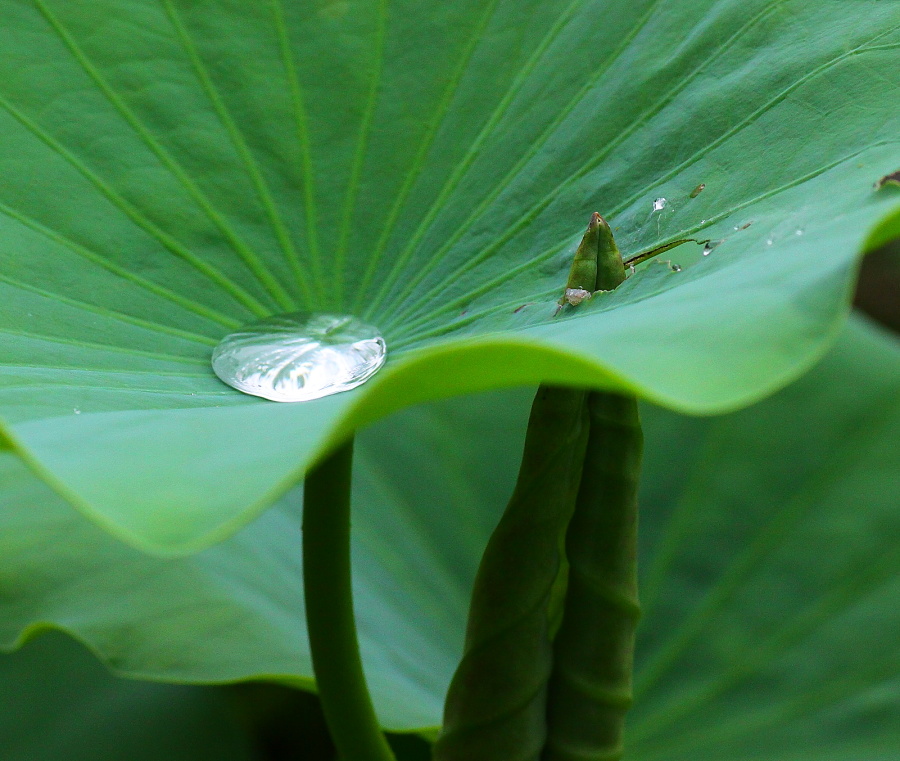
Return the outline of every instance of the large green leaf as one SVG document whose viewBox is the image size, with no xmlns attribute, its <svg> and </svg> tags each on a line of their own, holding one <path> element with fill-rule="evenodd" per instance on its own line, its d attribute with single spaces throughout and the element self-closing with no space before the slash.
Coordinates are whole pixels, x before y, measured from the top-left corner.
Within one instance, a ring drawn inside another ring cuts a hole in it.
<svg viewBox="0 0 900 761">
<path fill-rule="evenodd" d="M 834 352 L 808 376 L 765 402 L 739 412 L 705 420 L 645 407 L 646 479 L 641 497 L 644 618 L 641 624 L 637 679 L 639 698 L 628 732 L 634 761 L 705 758 L 714 761 L 789 758 L 841 761 L 883 761 L 897 756 L 896 702 L 900 693 L 900 588 L 896 498 L 900 468 L 900 348 L 896 340 L 854 323 Z M 184 681 L 219 681 L 263 676 L 309 686 L 310 669 L 301 611 L 298 504 L 293 496 L 222 544 L 187 558 L 160 561 L 121 545 L 66 506 L 10 455 L 3 462 L 3 495 L 15 492 L 15 502 L 2 505 L 0 641 L 11 647 L 24 628 L 39 622 L 64 627 L 87 642 L 119 672 L 148 678 Z M 433 726 L 440 720 L 443 696 L 461 650 L 470 587 L 481 551 L 512 487 L 530 394 L 518 390 L 409 409 L 363 432 L 357 443 L 355 534 L 357 605 L 365 662 L 380 716 L 387 726 L 403 730 Z"/>
<path fill-rule="evenodd" d="M 900 231 L 896 189 L 872 190 L 872 181 L 899 165 L 900 6 L 878 0 L 466 0 L 442 4 L 379 0 L 249 3 L 238 0 L 0 0 L 4 33 L 0 38 L 0 417 L 4 434 L 25 462 L 59 493 L 123 539 L 164 553 L 195 550 L 227 535 L 295 484 L 312 461 L 345 433 L 408 404 L 460 393 L 542 381 L 625 388 L 682 411 L 714 413 L 752 402 L 797 376 L 824 352 L 842 320 L 857 253 Z M 211 348 L 229 329 L 259 315 L 301 307 L 357 313 L 383 329 L 391 352 L 386 369 L 362 389 L 318 402 L 281 406 L 241 396 L 220 384 L 207 367 Z M 578 235 L 595 208 L 610 218 L 626 254 L 683 235 L 726 240 L 709 258 L 679 248 L 680 274 L 656 264 L 568 317 L 550 318 Z"/>
</svg>

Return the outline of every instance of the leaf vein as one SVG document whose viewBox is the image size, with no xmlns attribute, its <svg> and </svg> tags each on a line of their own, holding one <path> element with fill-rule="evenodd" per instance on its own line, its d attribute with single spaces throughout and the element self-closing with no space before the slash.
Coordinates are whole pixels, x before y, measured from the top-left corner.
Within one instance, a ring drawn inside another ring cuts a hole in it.
<svg viewBox="0 0 900 761">
<path fill-rule="evenodd" d="M 188 311 L 229 328 L 237 327 L 240 323 L 217 312 L 161 286 L 109 261 L 103 256 L 71 240 L 31 218 L 0 202 L 0 212 L 53 241 L 65 247 L 86 260 L 130 282 L 138 287 L 175 304 Z"/>
<path fill-rule="evenodd" d="M 59 20 L 49 9 L 43 0 L 34 0 L 35 4 L 50 26 L 60 38 L 73 57 L 104 96 L 156 157 L 174 176 L 234 249 L 248 268 L 280 306 L 290 309 L 292 302 L 278 281 L 268 270 L 253 250 L 243 242 L 194 181 L 148 130 L 126 103 L 112 88 Z"/>
<path fill-rule="evenodd" d="M 402 185 L 396 197 L 376 244 L 374 253 L 364 274 L 355 305 L 359 305 L 366 292 L 387 244 L 415 182 L 424 166 L 428 153 L 437 134 L 445 119 L 458 87 L 462 80 L 474 53 L 481 41 L 499 0 L 489 0 L 485 10 L 456 67 L 422 139 Z M 368 304 L 363 314 L 366 318 L 372 313 L 374 306 L 380 303 L 387 291 L 400 272 L 395 263 L 385 277 L 379 290 Z"/>
<path fill-rule="evenodd" d="M 319 287 L 318 294 L 320 303 L 325 294 L 326 288 L 319 244 L 314 175 L 304 93 L 299 79 L 296 62 L 291 47 L 282 0 L 272 0 L 273 17 L 293 109 L 300 153 L 303 182 L 303 193 L 307 238 L 314 279 Z"/>
<path fill-rule="evenodd" d="M 0 106 L 35 136 L 74 168 L 87 180 L 108 200 L 128 217 L 134 224 L 147 233 L 171 253 L 186 262 L 256 315 L 264 316 L 270 313 L 255 297 L 233 282 L 216 268 L 209 264 L 151 221 L 68 149 L 0 94 Z"/>
<path fill-rule="evenodd" d="M 171 0 L 161 0 L 186 54 L 190 60 L 197 78 L 210 101 L 219 120 L 225 129 L 242 161 L 266 212 L 276 237 L 297 279 L 299 285 L 308 305 L 313 302 L 314 297 L 305 273 L 300 265 L 299 256 L 288 229 L 279 211 L 266 181 L 239 128 L 230 114 L 194 42 Z"/>
</svg>

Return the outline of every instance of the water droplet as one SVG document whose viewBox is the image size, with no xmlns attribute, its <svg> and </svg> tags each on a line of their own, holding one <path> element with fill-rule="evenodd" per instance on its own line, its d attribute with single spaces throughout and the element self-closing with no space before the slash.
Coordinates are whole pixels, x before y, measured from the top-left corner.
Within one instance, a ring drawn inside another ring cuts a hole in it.
<svg viewBox="0 0 900 761">
<path fill-rule="evenodd" d="M 770 246 L 773 245 L 774 240 L 770 238 L 766 240 L 766 245 Z"/>
<path fill-rule="evenodd" d="M 656 198 L 653 202 L 653 211 L 659 211 L 663 209 L 667 204 L 667 199 L 663 197 L 659 197 L 661 198 Z"/>
<path fill-rule="evenodd" d="M 81 410 L 78 408 L 74 408 L 73 411 L 75 415 L 79 415 L 81 414 Z"/>
<path fill-rule="evenodd" d="M 705 244 L 702 252 L 703 256 L 709 256 L 715 248 L 716 248 L 724 242 L 724 240 L 720 240 L 716 241 L 708 240 Z"/>
<path fill-rule="evenodd" d="M 674 263 L 670 263 L 670 270 L 673 272 L 680 272 L 682 271 L 682 267 L 678 264 Z"/>
<path fill-rule="evenodd" d="M 322 313 L 297 312 L 275 316 L 247 326 L 225 337 L 213 351 L 212 366 L 217 376 L 227 384 L 245 393 L 280 402 L 308 401 L 355 388 L 373 376 L 385 361 L 386 345 L 378 330 L 351 316 Z"/>
<path fill-rule="evenodd" d="M 798 229 L 795 231 L 795 235 L 797 236 L 801 236 L 803 235 L 803 231 L 802 229 Z"/>
</svg>

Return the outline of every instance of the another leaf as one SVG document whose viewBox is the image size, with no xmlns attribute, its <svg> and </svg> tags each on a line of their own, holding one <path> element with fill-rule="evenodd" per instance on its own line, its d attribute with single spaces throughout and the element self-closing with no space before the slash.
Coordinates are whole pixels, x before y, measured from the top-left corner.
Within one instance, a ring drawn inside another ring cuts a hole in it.
<svg viewBox="0 0 900 761">
<path fill-rule="evenodd" d="M 85 650 L 58 633 L 31 643 L 19 653 L 0 657 L 0 757 L 13 761 L 195 761 L 206 758 L 221 761 L 255 761 L 260 759 L 225 695 L 211 688 L 152 684 L 114 678 Z"/>
<path fill-rule="evenodd" d="M 467 0 L 439 5 L 402 0 L 324 0 L 314 3 L 159 0 L 0 0 L 0 304 L 0 427 L 31 470 L 100 525 L 142 548 L 167 553 L 195 551 L 229 535 L 297 483 L 312 462 L 347 433 L 404 406 L 461 393 L 538 382 L 625 389 L 681 411 L 711 413 L 747 405 L 801 374 L 827 347 L 840 328 L 858 253 L 900 232 L 896 194 L 873 191 L 872 181 L 898 166 L 900 8 L 893 2 L 818 0 Z M 391 354 L 385 370 L 359 391 L 284 407 L 245 397 L 219 384 L 208 367 L 212 346 L 232 328 L 257 316 L 297 308 L 325 309 L 362 315 L 384 330 Z M 610 219 L 625 254 L 684 236 L 726 239 L 709 258 L 677 249 L 681 273 L 651 265 L 612 295 L 593 299 L 569 319 L 551 319 L 579 232 L 595 209 Z"/>
<path fill-rule="evenodd" d="M 639 697 L 625 740 L 635 761 L 706 758 L 723 761 L 787 757 L 824 761 L 882 761 L 898 753 L 895 708 L 900 690 L 900 591 L 897 569 L 900 369 L 898 341 L 854 321 L 835 351 L 808 376 L 763 403 L 730 415 L 700 420 L 645 407 L 645 481 L 641 497 L 643 619 L 640 630 L 636 680 Z M 280 505 L 227 542 L 187 559 L 155 560 L 119 544 L 74 513 L 8 454 L 4 463 L 4 496 L 18 489 L 14 503 L 3 503 L 0 571 L 3 587 L 0 639 L 11 646 L 24 627 L 40 622 L 61 626 L 83 638 L 119 671 L 148 678 L 203 682 L 262 676 L 309 686 L 309 658 L 304 647 L 296 496 Z M 366 665 L 382 721 L 396 730 L 432 727 L 440 720 L 443 697 L 462 647 L 468 596 L 480 554 L 512 487 L 531 393 L 518 390 L 407 410 L 361 434 L 357 442 L 355 545 L 358 612 Z"/>
</svg>

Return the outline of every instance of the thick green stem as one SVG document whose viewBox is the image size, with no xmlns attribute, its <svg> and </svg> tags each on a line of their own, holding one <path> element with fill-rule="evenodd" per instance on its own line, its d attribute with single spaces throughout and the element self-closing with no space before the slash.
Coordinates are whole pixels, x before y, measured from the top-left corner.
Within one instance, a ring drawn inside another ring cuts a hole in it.
<svg viewBox="0 0 900 761">
<path fill-rule="evenodd" d="M 565 528 L 572 513 L 587 436 L 586 392 L 542 385 L 536 395 L 528 425 L 522 463 L 514 493 L 487 546 L 477 574 L 470 607 L 464 655 L 451 684 L 446 701 L 443 732 L 435 745 L 434 761 L 538 761 L 546 734 L 545 692 L 552 665 L 552 608 L 561 565 Z"/>
<path fill-rule="evenodd" d="M 307 625 L 315 676 L 326 720 L 339 753 L 344 761 L 394 761 L 394 756 L 382 733 L 370 699 L 363 671 L 355 625 L 351 581 L 350 510 L 352 456 L 352 440 L 335 451 L 308 473 L 304 488 L 303 537 L 303 569 Z"/>
<path fill-rule="evenodd" d="M 517 487 L 484 553 L 474 587 L 463 658 L 448 691 L 443 732 L 435 747 L 435 761 L 613 761 L 621 757 L 624 715 L 630 705 L 634 633 L 639 612 L 636 584 L 636 493 L 642 441 L 636 398 L 617 394 L 581 391 L 541 386 L 534 402 Z M 599 213 L 594 213 L 577 251 L 560 305 L 576 307 L 593 289 L 612 290 L 625 280 L 625 267 L 609 226 Z M 553 641 L 561 592 L 565 588 L 561 625 Z"/>
<path fill-rule="evenodd" d="M 632 671 L 635 629 L 640 612 L 637 595 L 636 554 L 637 530 L 637 490 L 643 441 L 637 402 L 633 396 L 595 391 L 589 395 L 590 431 L 575 511 L 568 530 L 566 546 L 569 565 L 569 581 L 561 626 L 554 643 L 554 665 L 548 695 L 548 735 L 542 761 L 615 761 L 621 757 L 624 720 L 632 701 Z"/>
</svg>

